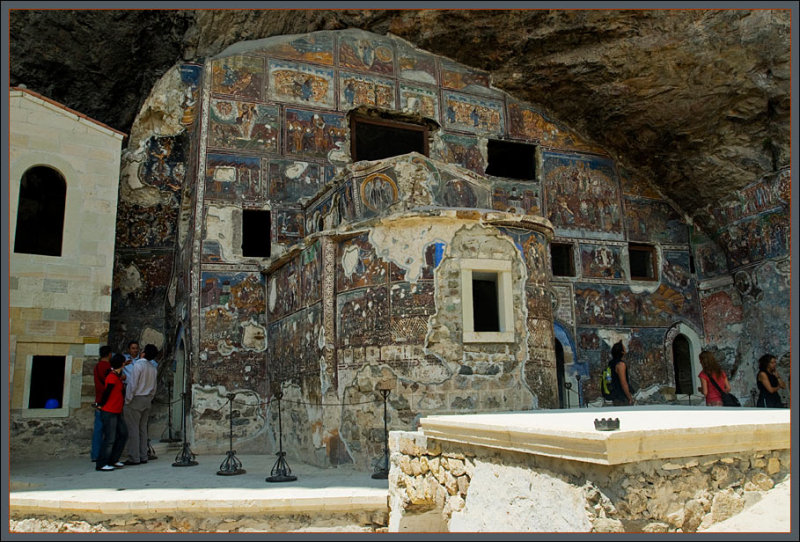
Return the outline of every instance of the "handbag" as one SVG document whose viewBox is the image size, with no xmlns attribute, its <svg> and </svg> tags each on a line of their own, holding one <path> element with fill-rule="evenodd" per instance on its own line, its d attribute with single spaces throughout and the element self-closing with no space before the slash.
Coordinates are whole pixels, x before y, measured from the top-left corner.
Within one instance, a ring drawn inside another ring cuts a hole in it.
<svg viewBox="0 0 800 542">
<path fill-rule="evenodd" d="M 741 405 L 737 397 L 732 394 L 724 392 L 711 375 L 708 375 L 710 380 L 714 385 L 721 395 L 723 406 L 734 407 L 740 407 Z"/>
</svg>

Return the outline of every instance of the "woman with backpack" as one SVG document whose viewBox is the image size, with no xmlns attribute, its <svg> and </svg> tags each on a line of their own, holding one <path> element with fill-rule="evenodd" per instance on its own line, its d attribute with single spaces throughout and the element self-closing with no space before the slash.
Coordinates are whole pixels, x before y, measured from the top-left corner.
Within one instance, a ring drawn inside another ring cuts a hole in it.
<svg viewBox="0 0 800 542">
<path fill-rule="evenodd" d="M 709 351 L 703 351 L 700 353 L 699 358 L 702 370 L 699 374 L 701 385 L 698 389 L 705 396 L 706 402 L 706 406 L 723 406 L 722 396 L 722 392 L 729 393 L 731 388 L 725 372 L 721 368 L 714 355 Z M 714 383 L 718 384 L 715 387 Z"/>
</svg>

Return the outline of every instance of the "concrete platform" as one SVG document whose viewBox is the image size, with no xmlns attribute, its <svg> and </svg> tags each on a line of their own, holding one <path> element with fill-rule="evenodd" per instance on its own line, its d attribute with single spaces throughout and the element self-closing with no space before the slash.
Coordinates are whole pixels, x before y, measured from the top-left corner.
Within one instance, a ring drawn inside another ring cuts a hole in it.
<svg viewBox="0 0 800 542">
<path fill-rule="evenodd" d="M 274 455 L 237 455 L 247 473 L 233 476 L 221 476 L 216 474 L 226 456 L 205 455 L 196 457 L 197 466 L 172 467 L 177 451 L 156 448 L 159 458 L 144 465 L 129 466 L 109 472 L 97 472 L 88 457 L 33 461 L 12 458 L 10 469 L 10 512 L 13 517 L 36 516 L 81 518 L 86 521 L 104 521 L 117 516 L 148 518 L 192 516 L 248 517 L 313 515 L 319 517 L 348 516 L 375 517 L 380 518 L 388 514 L 388 481 L 371 479 L 371 473 L 354 470 L 350 465 L 332 469 L 322 469 L 289 460 L 290 467 L 297 480 L 292 482 L 270 483 L 265 480 L 276 460 Z"/>
</svg>

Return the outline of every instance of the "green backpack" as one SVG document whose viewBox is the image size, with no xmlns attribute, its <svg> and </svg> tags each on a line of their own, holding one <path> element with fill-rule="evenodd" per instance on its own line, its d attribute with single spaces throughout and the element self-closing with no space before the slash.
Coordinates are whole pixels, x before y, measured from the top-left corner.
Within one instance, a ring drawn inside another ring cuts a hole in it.
<svg viewBox="0 0 800 542">
<path fill-rule="evenodd" d="M 602 371 L 600 379 L 600 387 L 601 393 L 603 398 L 609 400 L 613 399 L 614 387 L 613 377 L 612 374 L 612 370 L 610 366 L 606 366 L 606 368 Z"/>
</svg>

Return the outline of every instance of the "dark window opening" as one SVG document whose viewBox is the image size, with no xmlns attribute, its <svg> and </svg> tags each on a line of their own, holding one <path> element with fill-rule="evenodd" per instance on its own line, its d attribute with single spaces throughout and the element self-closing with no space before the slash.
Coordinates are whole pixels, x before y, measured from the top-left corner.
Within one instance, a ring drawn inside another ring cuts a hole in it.
<svg viewBox="0 0 800 542">
<path fill-rule="evenodd" d="M 553 276 L 566 276 L 571 277 L 575 276 L 575 270 L 573 256 L 573 244 L 559 244 L 555 243 L 550 245 L 551 255 L 551 266 Z"/>
<path fill-rule="evenodd" d="M 52 256 L 61 256 L 64 224 L 66 193 L 66 183 L 61 174 L 49 167 L 37 166 L 25 171 L 21 180 L 16 225 L 14 252 Z"/>
<path fill-rule="evenodd" d="M 557 377 L 557 384 L 559 408 L 568 408 L 565 390 L 565 379 L 564 356 L 564 350 L 560 341 L 556 339 L 555 341 L 555 345 Z"/>
<path fill-rule="evenodd" d="M 499 322 L 498 291 L 497 283 L 498 281 L 497 273 L 485 272 L 473 272 L 472 277 L 473 311 L 474 332 L 501 332 Z"/>
<path fill-rule="evenodd" d="M 694 275 L 696 273 L 695 266 L 695 260 L 693 254 L 690 253 L 689 258 L 689 268 L 690 274 Z"/>
<path fill-rule="evenodd" d="M 535 180 L 535 145 L 497 140 L 489 140 L 487 146 L 488 165 L 486 169 L 486 175 L 523 180 Z"/>
<path fill-rule="evenodd" d="M 642 245 L 636 245 L 630 244 L 629 249 L 630 279 L 634 280 L 656 280 L 655 250 L 652 246 Z"/>
<path fill-rule="evenodd" d="M 246 257 L 269 257 L 271 246 L 270 242 L 271 230 L 270 211 L 258 210 L 243 210 L 242 227 L 242 255 Z"/>
<path fill-rule="evenodd" d="M 426 126 L 381 119 L 367 119 L 354 116 L 351 119 L 351 152 L 353 161 L 372 160 L 377 160 L 414 152 L 428 156 L 428 131 Z"/>
<path fill-rule="evenodd" d="M 693 385 L 690 346 L 688 339 L 683 335 L 678 335 L 673 342 L 673 364 L 675 376 L 675 388 L 676 394 L 693 394 Z"/>
<path fill-rule="evenodd" d="M 66 359 L 64 356 L 33 356 L 30 378 L 28 409 L 63 408 L 64 375 Z"/>
</svg>

